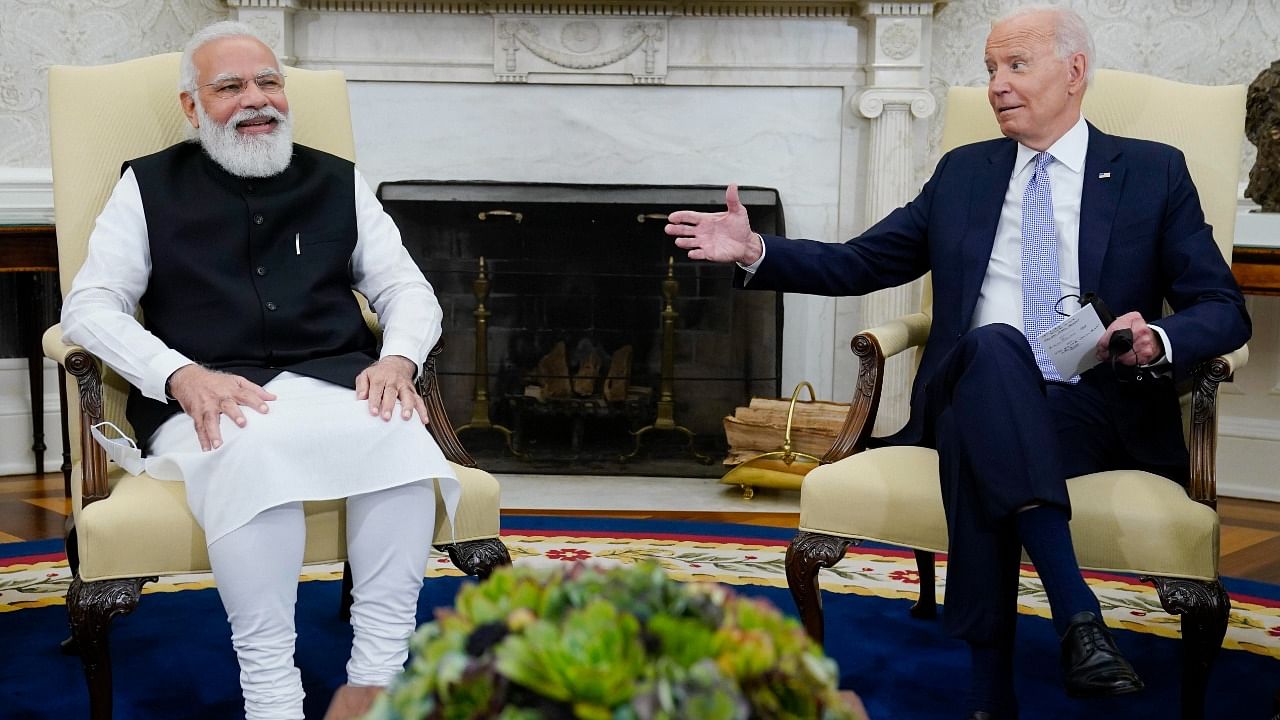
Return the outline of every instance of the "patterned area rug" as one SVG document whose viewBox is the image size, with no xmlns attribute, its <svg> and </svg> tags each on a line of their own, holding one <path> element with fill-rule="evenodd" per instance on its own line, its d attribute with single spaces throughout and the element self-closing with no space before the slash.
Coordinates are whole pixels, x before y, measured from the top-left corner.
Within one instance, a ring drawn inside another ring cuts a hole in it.
<svg viewBox="0 0 1280 720">
<path fill-rule="evenodd" d="M 552 564 L 569 562 L 622 563 L 656 560 L 681 581 L 714 581 L 738 587 L 741 592 L 764 595 L 790 614 L 796 612 L 785 589 L 784 556 L 792 531 L 739 525 L 542 517 L 504 517 L 504 540 L 517 564 Z M 938 713 L 901 710 L 912 703 L 897 695 L 905 690 L 886 677 L 871 685 L 862 663 L 877 663 L 875 652 L 894 658 L 908 650 L 892 647 L 870 651 L 877 631 L 884 630 L 904 643 L 917 636 L 928 637 L 928 661 L 965 665 L 958 643 L 945 639 L 938 623 L 905 620 L 905 610 L 918 593 L 919 581 L 911 552 L 880 546 L 853 548 L 839 565 L 820 574 L 828 611 L 828 650 L 841 663 L 843 683 L 863 694 L 874 717 L 949 717 L 957 714 L 945 699 L 950 692 L 940 688 Z M 0 546 L 0 585 L 0 636 L 16 617 L 47 618 L 52 611 L 65 623 L 61 608 L 71 575 L 56 542 Z M 1272 679 L 1254 678 L 1260 693 L 1280 675 L 1280 594 L 1274 586 L 1227 580 L 1233 601 L 1225 646 L 1224 658 L 1261 656 L 1250 663 L 1270 672 Z M 1122 639 L 1122 645 L 1149 641 L 1155 654 L 1176 654 L 1176 644 L 1153 639 L 1179 637 L 1178 619 L 1163 612 L 1154 588 L 1131 577 L 1094 575 L 1087 579 L 1100 598 L 1109 626 L 1153 637 L 1151 641 Z M 167 577 L 146 586 L 138 612 L 123 621 L 146 617 L 154 595 L 201 597 L 217 614 L 216 592 L 197 592 L 213 587 L 210 575 Z M 1024 567 L 1020 591 L 1020 636 L 1044 634 L 1050 612 L 1037 575 Z M 431 578 L 459 578 L 463 574 L 444 557 L 432 554 L 426 588 L 440 587 L 441 598 L 424 599 L 424 609 L 448 601 L 456 582 L 432 583 Z M 336 588 L 342 564 L 305 567 L 304 586 Z M 1042 658 L 1048 684 L 1056 683 L 1056 656 Z M 1024 706 L 1023 717 L 1074 717 L 1058 710 L 1028 713 Z M 944 603 L 945 560 L 938 563 L 939 597 Z M 1170 695 L 1176 699 L 1177 672 L 1168 680 Z M 117 673 L 117 700 L 127 682 Z M 905 629 L 886 629 L 883 616 Z M 113 654 L 119 658 L 123 642 L 113 641 Z M 851 625 L 859 634 L 845 633 L 841 625 Z M 117 713 L 117 717 L 147 717 L 143 714 Z M 67 678 L 75 678 L 77 668 L 70 664 Z M 1160 684 L 1148 681 L 1148 693 Z M 59 638 L 47 637 L 51 649 Z M 58 717 L 56 713 L 26 717 Z M 1214 678 L 1223 674 L 1223 661 Z M 924 696 L 914 700 L 924 707 Z"/>
<path fill-rule="evenodd" d="M 559 531 L 530 529 L 502 535 L 516 564 L 550 564 L 581 561 L 626 564 L 656 560 L 677 580 L 786 588 L 784 561 L 787 540 L 746 537 L 701 536 L 693 534 L 613 531 L 564 533 Z M 875 546 L 851 548 L 844 561 L 820 573 L 821 587 L 825 592 L 913 600 L 918 596 L 919 578 L 911 552 Z M 1171 638 L 1179 637 L 1179 619 L 1164 612 L 1153 586 L 1129 577 L 1088 573 L 1088 583 L 1099 598 L 1109 626 Z M 0 613 L 63 603 L 71 577 L 63 553 L 57 552 L 0 559 Z M 1280 600 L 1234 592 L 1225 648 L 1280 658 Z M 1025 565 L 1020 580 L 1020 613 L 1050 618 L 1047 599 L 1035 572 Z M 214 582 L 208 573 L 167 577 L 144 587 L 144 594 L 211 588 Z M 306 566 L 303 581 L 340 580 L 342 563 Z M 465 576 L 444 556 L 433 555 L 426 577 Z M 939 602 L 945 602 L 946 559 L 938 562 Z M 522 518 L 527 526 L 533 518 Z"/>
</svg>

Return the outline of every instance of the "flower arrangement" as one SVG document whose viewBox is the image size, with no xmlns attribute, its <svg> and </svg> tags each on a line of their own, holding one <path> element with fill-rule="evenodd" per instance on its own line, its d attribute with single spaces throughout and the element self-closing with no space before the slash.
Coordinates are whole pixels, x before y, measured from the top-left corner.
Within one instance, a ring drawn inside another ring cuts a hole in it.
<svg viewBox="0 0 1280 720">
<path fill-rule="evenodd" d="M 435 621 L 422 626 L 411 641 L 412 662 L 367 715 L 369 720 L 728 720 L 767 719 L 859 720 L 863 715 L 836 690 L 837 667 L 794 621 L 766 602 L 740 597 L 721 585 L 674 582 L 654 563 L 605 569 L 579 563 L 564 569 L 521 567 L 499 569 L 487 581 L 461 589 L 453 609 L 438 610 Z"/>
</svg>

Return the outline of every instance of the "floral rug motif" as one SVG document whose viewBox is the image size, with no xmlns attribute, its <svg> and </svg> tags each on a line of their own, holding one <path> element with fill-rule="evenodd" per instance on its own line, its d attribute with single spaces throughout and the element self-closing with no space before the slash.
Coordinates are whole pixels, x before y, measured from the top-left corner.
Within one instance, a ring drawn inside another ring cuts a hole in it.
<svg viewBox="0 0 1280 720">
<path fill-rule="evenodd" d="M 502 536 L 516 564 L 583 562 L 631 564 L 647 560 L 658 561 L 675 579 L 785 588 L 785 540 L 601 531 L 563 532 L 516 530 Z M 886 598 L 915 599 L 920 583 L 911 552 L 892 549 L 852 547 L 842 562 L 819 574 L 823 591 Z M 1108 626 L 1165 637 L 1179 636 L 1179 618 L 1164 612 L 1154 588 L 1131 577 L 1088 573 L 1087 580 L 1101 602 Z M 72 576 L 61 553 L 0 559 L 0 613 L 63 603 Z M 1280 659 L 1280 600 L 1234 594 L 1224 647 Z M 1049 618 L 1048 603 L 1038 577 L 1025 565 L 1021 574 L 1019 608 L 1021 613 Z M 209 573 L 166 577 L 144 586 L 144 593 L 166 593 L 213 587 Z M 305 566 L 303 581 L 340 579 L 342 563 Z M 463 576 L 446 556 L 433 551 L 426 577 Z M 938 562 L 939 601 L 945 600 L 946 563 Z"/>
</svg>

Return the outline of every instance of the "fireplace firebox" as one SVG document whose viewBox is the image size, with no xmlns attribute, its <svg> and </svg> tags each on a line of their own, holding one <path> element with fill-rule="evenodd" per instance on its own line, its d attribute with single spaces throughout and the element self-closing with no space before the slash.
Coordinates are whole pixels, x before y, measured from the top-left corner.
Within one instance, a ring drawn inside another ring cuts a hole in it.
<svg viewBox="0 0 1280 720">
<path fill-rule="evenodd" d="M 778 396 L 780 389 L 782 303 L 778 293 L 732 289 L 732 267 L 688 260 L 663 231 L 668 213 L 680 209 L 723 210 L 724 190 L 718 187 L 525 184 L 490 182 L 401 181 L 381 184 L 377 194 L 401 231 L 406 247 L 435 289 L 444 311 L 444 348 L 438 366 L 446 408 L 464 443 L 484 468 L 495 471 L 651 475 L 719 475 L 725 448 L 721 419 L 755 395 Z M 747 186 L 739 191 L 756 230 L 782 234 L 783 210 L 776 190 Z"/>
</svg>

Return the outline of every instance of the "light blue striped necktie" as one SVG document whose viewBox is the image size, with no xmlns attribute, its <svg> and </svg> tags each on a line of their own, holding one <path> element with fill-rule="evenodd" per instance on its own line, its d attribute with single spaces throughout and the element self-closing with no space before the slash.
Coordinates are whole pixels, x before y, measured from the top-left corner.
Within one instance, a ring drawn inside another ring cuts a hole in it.
<svg viewBox="0 0 1280 720">
<path fill-rule="evenodd" d="M 1041 334 L 1056 324 L 1057 316 L 1055 309 L 1061 296 L 1061 290 L 1058 259 L 1058 240 L 1054 221 L 1051 188 L 1048 168 L 1055 158 L 1045 151 L 1035 156 L 1035 168 L 1023 194 L 1021 218 L 1022 243 L 1021 248 L 1024 332 L 1030 344 L 1038 366 L 1046 380 L 1063 380 L 1038 339 Z M 1076 376 L 1067 381 L 1075 384 L 1080 379 Z"/>
</svg>

